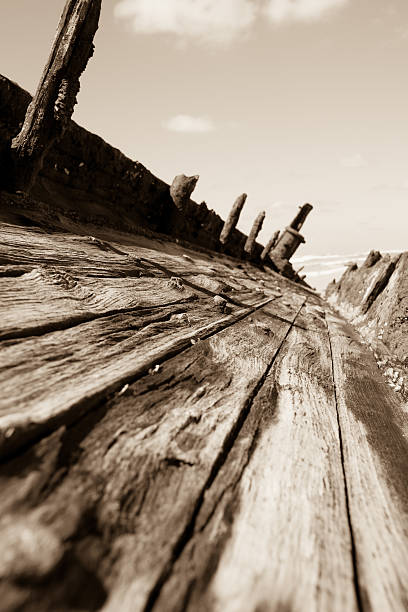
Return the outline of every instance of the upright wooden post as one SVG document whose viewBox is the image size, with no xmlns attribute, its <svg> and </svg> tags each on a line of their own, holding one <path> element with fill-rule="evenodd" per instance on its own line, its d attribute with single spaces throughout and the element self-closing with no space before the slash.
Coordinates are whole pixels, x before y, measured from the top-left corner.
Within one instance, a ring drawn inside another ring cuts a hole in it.
<svg viewBox="0 0 408 612">
<path fill-rule="evenodd" d="M 183 213 L 199 178 L 199 175 L 196 175 L 189 177 L 183 174 L 175 176 L 175 177 L 170 188 L 170 194 L 176 207 Z"/>
<path fill-rule="evenodd" d="M 262 227 L 265 216 L 265 212 L 263 211 L 259 213 L 255 220 L 249 235 L 245 243 L 244 250 L 250 258 L 253 253 L 256 239 Z"/>
<path fill-rule="evenodd" d="M 232 232 L 238 223 L 239 217 L 244 205 L 247 198 L 247 194 L 243 193 L 236 199 L 226 220 L 222 229 L 219 239 L 222 245 L 226 244 Z"/>
<path fill-rule="evenodd" d="M 275 245 L 279 237 L 280 232 L 278 229 L 272 236 L 263 250 L 260 257 L 260 258 L 263 262 L 271 250 Z"/>
<path fill-rule="evenodd" d="M 20 132 L 14 139 L 11 146 L 12 180 L 14 189 L 29 191 L 43 163 L 44 157 L 54 142 L 62 136 L 72 115 L 80 85 L 78 80 L 94 50 L 93 41 L 98 25 L 101 7 L 101 0 L 67 0 L 58 28 L 51 52 L 35 95 L 27 110 L 24 123 Z"/>
</svg>

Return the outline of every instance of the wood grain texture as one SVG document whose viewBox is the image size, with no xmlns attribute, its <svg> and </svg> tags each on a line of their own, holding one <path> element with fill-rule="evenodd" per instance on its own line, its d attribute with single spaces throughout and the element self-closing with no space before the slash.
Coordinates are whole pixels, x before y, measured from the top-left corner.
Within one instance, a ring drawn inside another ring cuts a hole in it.
<svg viewBox="0 0 408 612">
<path fill-rule="evenodd" d="M 356 336 L 316 293 L 265 269 L 225 256 L 193 251 L 155 237 L 128 236 L 102 231 L 95 236 L 54 233 L 3 224 L 0 228 L 0 450 L 3 459 L 0 468 L 0 598 L 6 612 L 148 611 L 241 612 L 405 611 L 407 605 L 408 563 L 407 424 L 405 408 L 384 382 L 373 358 Z"/>
<path fill-rule="evenodd" d="M 247 262 L 240 262 L 224 255 L 193 251 L 157 238 L 125 234 L 114 230 L 106 231 L 100 228 L 93 228 L 95 235 L 79 235 L 56 232 L 50 233 L 38 228 L 28 228 L 0 222 L 0 267 L 12 277 L 21 272 L 30 272 L 33 268 L 50 266 L 68 273 L 75 278 L 103 278 L 138 277 L 143 274 L 166 278 L 175 276 L 189 280 L 199 288 L 210 289 L 209 284 L 214 281 L 214 291 L 225 290 L 245 292 L 253 291 L 269 293 L 281 292 L 289 294 L 303 295 L 311 301 L 322 299 L 313 291 L 293 282 L 266 268 L 258 268 Z"/>
<path fill-rule="evenodd" d="M 407 414 L 397 395 L 389 388 L 381 377 L 374 358 L 360 342 L 355 331 L 338 316 L 328 311 L 327 315 L 333 358 L 334 374 L 341 432 L 351 522 L 355 548 L 355 557 L 362 610 L 400 612 L 408 608 L 408 492 L 407 481 L 408 459 L 408 427 Z"/>
<path fill-rule="evenodd" d="M 2 471 L 2 516 L 0 536 L 7 546 L 7 562 L 3 570 L 5 598 L 13 599 L 30 612 L 36 609 L 66 611 L 80 608 L 131 611 L 149 609 L 175 558 L 186 542 L 203 499 L 226 459 L 246 418 L 254 397 L 291 326 L 275 317 L 274 302 L 163 363 L 162 367 L 135 382 L 69 429 L 63 428 L 41 442 L 26 456 L 12 460 Z M 34 533 L 45 529 L 46 536 L 41 553 L 44 561 L 36 573 L 29 560 L 40 552 Z M 27 538 L 21 543 L 11 518 L 17 511 L 21 518 L 16 530 L 24 530 Z M 299 297 L 291 314 L 292 322 L 303 301 Z M 75 584 L 76 600 L 69 584 Z M 89 593 L 88 584 L 94 585 Z"/>
<path fill-rule="evenodd" d="M 154 608 L 159 611 L 172 610 L 240 612 L 244 610 L 281 611 L 350 611 L 358 609 L 354 587 L 350 530 L 347 519 L 346 502 L 336 405 L 331 373 L 332 365 L 327 331 L 306 331 L 294 325 L 263 385 L 253 402 L 249 416 L 228 458 L 206 496 L 195 524 L 194 532 L 178 561 Z M 322 314 L 315 313 L 324 325 Z"/>
<path fill-rule="evenodd" d="M 58 268 L 48 266 L 35 268 L 17 278 L 0 277 L 0 314 L 1 320 L 0 339 L 13 339 L 33 335 L 40 335 L 58 329 L 68 328 L 83 322 L 90 321 L 99 317 L 134 311 L 138 311 L 143 315 L 143 310 L 189 302 L 196 298 L 196 294 L 187 287 L 177 288 L 166 279 L 151 277 L 133 278 L 78 278 Z"/>
<path fill-rule="evenodd" d="M 156 252 L 152 249 L 133 249 L 133 255 L 126 252 L 122 245 L 116 245 L 91 237 L 60 234 L 46 234 L 42 231 L 20 228 L 3 224 L 0 228 L 1 245 L 0 250 L 0 339 L 16 338 L 31 335 L 38 335 L 54 329 L 63 329 L 105 315 L 187 301 L 197 295 L 215 296 L 219 294 L 232 304 L 251 307 L 270 297 L 278 296 L 276 289 L 265 290 L 261 284 L 251 280 L 247 282 L 239 278 L 225 283 L 225 265 L 209 271 L 205 260 L 197 263 L 187 256 L 177 256 L 176 261 L 180 260 L 179 266 L 175 265 L 174 256 L 164 253 L 160 256 L 160 264 L 144 257 Z M 207 266 L 207 274 L 203 273 Z"/>
<path fill-rule="evenodd" d="M 220 330 L 248 313 L 248 309 L 236 309 L 230 314 L 221 314 L 210 297 L 188 303 L 129 313 L 107 316 L 38 337 L 3 341 L 0 357 L 0 382 L 3 392 L 0 402 L 0 451 L 5 452 L 33 437 L 46 427 L 50 428 L 72 419 L 84 409 L 88 409 L 100 399 L 161 362 L 165 358 L 190 346 L 201 338 Z"/>
</svg>

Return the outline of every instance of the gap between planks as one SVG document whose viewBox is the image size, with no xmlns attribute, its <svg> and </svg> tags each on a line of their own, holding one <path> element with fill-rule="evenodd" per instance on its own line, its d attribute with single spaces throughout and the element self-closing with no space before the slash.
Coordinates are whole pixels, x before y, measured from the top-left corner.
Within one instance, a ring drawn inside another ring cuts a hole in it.
<svg viewBox="0 0 408 612">
<path fill-rule="evenodd" d="M 164 586 L 153 610 L 236 611 L 249 610 L 356 610 L 349 532 L 347 521 L 335 404 L 331 378 L 331 361 L 324 313 L 320 313 L 323 334 L 304 332 L 294 325 L 255 401 L 230 455 L 206 496 L 194 533 Z"/>
<path fill-rule="evenodd" d="M 356 331 L 339 316 L 327 309 L 327 322 L 331 338 L 334 378 L 336 385 L 338 413 L 342 436 L 344 464 L 352 529 L 355 546 L 356 579 L 359 591 L 362 610 L 373 612 L 401 612 L 407 610 L 408 594 L 408 495 L 406 483 L 406 474 L 408 466 L 408 428 L 405 407 L 396 393 L 391 390 L 383 378 L 372 353 L 363 344 Z"/>
<path fill-rule="evenodd" d="M 182 533 L 173 550 L 172 558 L 167 563 L 147 599 L 143 612 L 152 612 L 156 602 L 160 595 L 163 586 L 170 575 L 173 567 L 185 548 L 194 532 L 195 523 L 203 503 L 206 491 L 210 488 L 225 462 L 250 412 L 252 404 L 259 393 L 280 351 L 292 329 L 298 316 L 307 301 L 304 300 L 295 315 L 295 316 L 265 371 L 248 398 L 238 418 L 226 439 L 214 463 L 208 478 L 203 487 L 195 505 L 193 513 L 189 522 Z"/>
<path fill-rule="evenodd" d="M 325 314 L 325 320 L 327 331 L 331 363 L 331 372 L 333 389 L 336 411 L 336 415 L 338 427 L 341 464 L 344 484 L 345 500 L 347 519 L 350 534 L 351 554 L 353 573 L 353 581 L 357 605 L 359 612 L 364 612 L 364 608 L 362 602 L 359 580 L 357 558 L 357 553 L 354 533 L 351 515 L 350 502 L 350 494 L 347 479 L 345 464 L 344 446 L 342 429 L 340 420 L 336 381 L 334 367 L 333 348 L 329 325 Z"/>
</svg>

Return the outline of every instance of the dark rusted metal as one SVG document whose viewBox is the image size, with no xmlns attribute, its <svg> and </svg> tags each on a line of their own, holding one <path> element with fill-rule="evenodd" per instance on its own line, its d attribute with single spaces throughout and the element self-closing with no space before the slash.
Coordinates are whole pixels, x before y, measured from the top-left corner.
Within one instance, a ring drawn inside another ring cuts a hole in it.
<svg viewBox="0 0 408 612">
<path fill-rule="evenodd" d="M 314 207 L 310 204 L 307 203 L 299 207 L 299 211 L 291 223 L 289 227 L 297 231 L 300 231 L 308 215 Z"/>
<path fill-rule="evenodd" d="M 302 226 L 313 207 L 311 204 L 304 204 L 289 226 L 285 228 L 279 240 L 271 252 L 271 257 L 273 260 L 278 259 L 290 261 L 290 259 L 296 251 L 300 244 L 304 243 L 305 241 L 304 237 L 298 231 Z"/>
</svg>

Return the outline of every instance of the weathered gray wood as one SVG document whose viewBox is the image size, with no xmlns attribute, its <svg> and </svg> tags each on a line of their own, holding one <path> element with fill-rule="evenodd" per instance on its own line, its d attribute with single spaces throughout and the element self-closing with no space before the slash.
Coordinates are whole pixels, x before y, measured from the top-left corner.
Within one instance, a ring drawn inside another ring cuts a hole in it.
<svg viewBox="0 0 408 612">
<path fill-rule="evenodd" d="M 19 338 L 31 335 L 40 335 L 54 330 L 67 328 L 100 317 L 133 311 L 141 314 L 146 310 L 173 304 L 187 303 L 196 297 L 196 293 L 183 284 L 180 290 L 166 279 L 153 277 L 131 278 L 75 278 L 68 273 L 57 268 L 37 267 L 19 277 L 12 280 L 12 291 L 10 291 L 10 277 L 0 277 L 0 339 Z"/>
<path fill-rule="evenodd" d="M 265 212 L 263 211 L 259 213 L 254 222 L 250 232 L 244 246 L 245 253 L 250 257 L 252 256 L 254 250 L 256 238 L 261 230 L 265 216 Z"/>
<path fill-rule="evenodd" d="M 218 255 L 216 259 L 205 253 L 190 251 L 178 245 L 140 236 L 123 235 L 117 232 L 100 230 L 97 237 L 58 233 L 49 234 L 41 230 L 0 223 L 0 274 L 5 278 L 15 278 L 36 268 L 56 268 L 59 273 L 68 273 L 80 286 L 89 284 L 89 279 L 101 279 L 102 285 L 98 290 L 102 293 L 117 282 L 111 279 L 126 277 L 137 279 L 141 276 L 169 279 L 175 276 L 190 283 L 185 285 L 196 292 L 201 290 L 208 295 L 222 292 L 229 299 L 249 305 L 257 303 L 262 296 L 272 297 L 278 292 L 303 295 L 312 300 L 322 300 L 311 290 L 297 284 L 270 270 L 265 271 L 254 267 L 248 262 L 242 262 L 237 266 L 236 261 L 224 255 Z M 9 285 L 6 281 L 6 292 Z"/>
<path fill-rule="evenodd" d="M 235 307 L 230 314 L 221 313 L 212 298 L 203 298 L 192 302 L 149 310 L 102 317 L 89 322 L 41 336 L 14 341 L 3 341 L 0 357 L 0 385 L 2 389 L 0 400 L 0 454 L 6 453 L 39 434 L 47 428 L 53 428 L 62 423 L 69 422 L 91 407 L 102 397 L 142 374 L 173 354 L 185 349 L 206 336 L 220 330 L 245 315 L 249 309 Z"/>
<path fill-rule="evenodd" d="M 3 268 L 3 275 L 7 276 L 8 268 L 14 277 L 19 273 L 18 266 L 21 273 L 30 271 L 35 267 L 53 266 L 68 271 L 72 276 L 95 277 L 127 277 L 138 276 L 146 269 L 135 258 L 129 257 L 126 251 L 90 236 L 83 236 L 56 232 L 51 234 L 36 228 L 24 228 L 14 225 L 0 223 L 0 264 Z"/>
<path fill-rule="evenodd" d="M 223 246 L 227 243 L 232 231 L 233 231 L 237 224 L 242 210 L 247 198 L 247 194 L 243 193 L 236 199 L 222 229 L 219 240 Z"/>
<path fill-rule="evenodd" d="M 179 246 L 177 253 L 158 252 L 147 246 L 153 247 L 153 241 L 145 243 L 144 247 L 115 245 L 94 238 L 61 234 L 47 235 L 41 232 L 3 225 L 0 230 L 0 338 L 15 338 L 64 328 L 105 315 L 152 307 L 189 300 L 195 295 L 223 296 L 231 304 L 251 306 L 277 294 L 275 289 L 266 287 L 257 280 L 244 278 L 218 262 L 210 271 L 206 259 L 196 255 L 194 260 Z"/>
<path fill-rule="evenodd" d="M 13 180 L 15 189 L 29 191 L 41 167 L 45 155 L 53 143 L 64 133 L 73 112 L 79 87 L 79 78 L 93 53 L 93 39 L 98 26 L 101 4 L 101 0 L 67 0 L 58 28 L 49 59 L 45 67 L 35 95 L 28 108 L 23 126 L 20 132 L 12 142 Z"/>
<path fill-rule="evenodd" d="M 279 237 L 280 232 L 278 229 L 272 236 L 263 250 L 261 254 L 260 258 L 263 262 L 271 250 L 275 245 L 276 244 Z"/>
<path fill-rule="evenodd" d="M 374 278 L 372 282 L 364 294 L 360 307 L 362 314 L 366 314 L 374 302 L 387 285 L 397 265 L 401 255 L 398 255 L 391 259 L 391 260 L 385 268 L 378 276 Z"/>
<path fill-rule="evenodd" d="M 176 176 L 173 181 L 170 187 L 170 194 L 176 207 L 183 213 L 190 199 L 191 195 L 194 190 L 199 177 L 200 176 L 196 175 L 189 177 L 183 174 Z"/>
<path fill-rule="evenodd" d="M 386 610 L 398 612 L 406 609 L 408 598 L 408 493 L 407 483 L 408 461 L 408 426 L 405 409 L 398 396 L 387 386 L 378 369 L 374 358 L 360 342 L 355 331 L 339 317 L 329 312 L 327 317 L 331 342 L 339 419 L 342 441 L 350 518 L 352 529 L 357 577 L 362 609 L 380 612 Z"/>
<path fill-rule="evenodd" d="M 0 341 L 0 430 L 3 457 L 17 455 L 0 469 L 0 522 L 2 602 L 7 612 L 42 610 L 121 610 L 194 611 L 260 609 L 356 610 L 378 598 L 384 609 L 402 610 L 406 536 L 404 531 L 403 476 L 404 450 L 396 432 L 406 431 L 400 406 L 392 404 L 391 432 L 384 437 L 396 441 L 397 455 L 388 452 L 388 441 L 373 460 L 372 431 L 360 448 L 360 423 L 350 423 L 350 398 L 366 387 L 364 370 L 382 403 L 377 367 L 370 371 L 365 350 L 335 365 L 337 404 L 333 389 L 331 354 L 322 298 L 311 291 L 269 271 L 220 255 L 215 258 L 147 237 L 130 237 L 122 242 L 119 235 L 77 236 L 6 226 L 0 228 L 0 318 L 10 330 L 18 319 L 24 332 L 43 321 L 66 322 L 67 328 L 47 333 L 37 326 L 37 337 Z M 396 553 L 387 573 L 378 557 L 382 541 L 386 557 Z M 385 498 L 363 507 L 361 491 Z M 391 479 L 384 466 L 388 458 L 402 473 Z M 83 323 L 68 318 L 74 313 L 88 313 L 93 319 Z M 339 388 L 348 393 L 342 417 Z M 385 522 L 376 539 L 371 533 L 380 520 Z M 347 369 L 358 362 L 358 377 Z M 332 337 L 333 362 L 337 350 Z M 377 481 L 369 473 L 374 464 Z"/>
<path fill-rule="evenodd" d="M 21 266 L 21 273 L 30 271 L 35 267 L 51 266 L 64 269 L 74 277 L 138 277 L 143 274 L 167 277 L 175 276 L 184 277 L 206 277 L 240 290 L 258 286 L 260 278 L 270 280 L 271 276 L 253 268 L 244 269 L 236 268 L 236 261 L 224 255 L 214 260 L 204 253 L 196 253 L 174 244 L 138 236 L 128 237 L 126 242 L 118 242 L 121 237 L 113 232 L 108 241 L 91 236 L 85 236 L 63 233 L 47 233 L 42 230 L 21 227 L 8 224 L 0 224 L 0 264 L 8 269 L 13 277 L 19 273 L 17 266 Z"/>
<path fill-rule="evenodd" d="M 305 331 L 294 325 L 263 385 L 253 402 L 249 416 L 217 478 L 207 492 L 188 543 L 175 565 L 154 609 L 161 612 L 188 610 L 196 612 L 211 610 L 230 612 L 257 610 L 357 611 L 358 607 L 354 588 L 351 538 L 348 524 L 340 441 L 332 374 L 330 347 L 322 310 L 311 307 L 303 318 L 318 317 L 321 323 L 320 331 Z"/>
<path fill-rule="evenodd" d="M 65 270 L 49 266 L 37 267 L 15 278 L 9 276 L 10 272 L 0 267 L 0 339 L 8 339 L 43 334 L 53 330 L 62 329 L 101 317 L 121 313 L 138 312 L 142 313 L 144 309 L 155 308 L 166 305 L 186 303 L 205 293 L 210 296 L 224 295 L 229 304 L 250 307 L 269 297 L 279 296 L 277 291 L 260 292 L 250 289 L 232 288 L 216 280 L 193 276 L 187 279 L 166 277 L 156 278 L 143 269 L 143 277 L 115 278 L 75 277 Z"/>
<path fill-rule="evenodd" d="M 0 264 L 3 268 L 3 275 L 13 277 L 37 267 L 51 266 L 66 271 L 76 279 L 87 277 L 97 278 L 138 277 L 142 274 L 168 278 L 175 276 L 183 278 L 197 278 L 197 287 L 206 285 L 211 279 L 228 286 L 237 291 L 258 290 L 274 291 L 278 289 L 311 297 L 317 295 L 313 291 L 285 278 L 269 269 L 265 271 L 254 267 L 248 262 L 241 262 L 238 267 L 235 259 L 220 254 L 215 258 L 206 253 L 192 251 L 174 243 L 166 243 L 161 240 L 99 229 L 96 236 L 84 236 L 57 232 L 50 234 L 41 229 L 24 227 L 0 223 Z"/>
<path fill-rule="evenodd" d="M 206 494 L 230 452 L 250 410 L 253 398 L 291 326 L 275 318 L 273 303 L 243 320 L 200 342 L 163 364 L 161 368 L 132 384 L 103 407 L 68 430 L 62 429 L 40 443 L 35 450 L 36 461 L 22 460 L 26 470 L 15 479 L 19 458 L 14 460 L 0 472 L 2 491 L 0 505 L 3 519 L 0 532 L 5 562 L 2 567 L 5 583 L 4 594 L 43 609 L 70 610 L 70 576 L 76 575 L 76 592 L 82 592 L 81 609 L 92 610 L 92 596 L 107 610 L 136 611 L 150 608 L 157 588 L 166 577 L 177 552 L 183 545 Z M 41 553 L 42 564 L 34 568 L 30 560 Z M 63 576 L 57 573 L 64 555 Z M 18 508 L 19 524 L 11 519 Z M 38 494 L 43 487 L 48 488 L 45 496 Z M 20 586 L 22 576 L 26 576 L 26 582 Z M 42 540 L 35 537 L 36 532 L 42 534 Z M 295 299 L 298 309 L 303 302 Z M 292 309 L 292 322 L 297 311 Z"/>
</svg>

